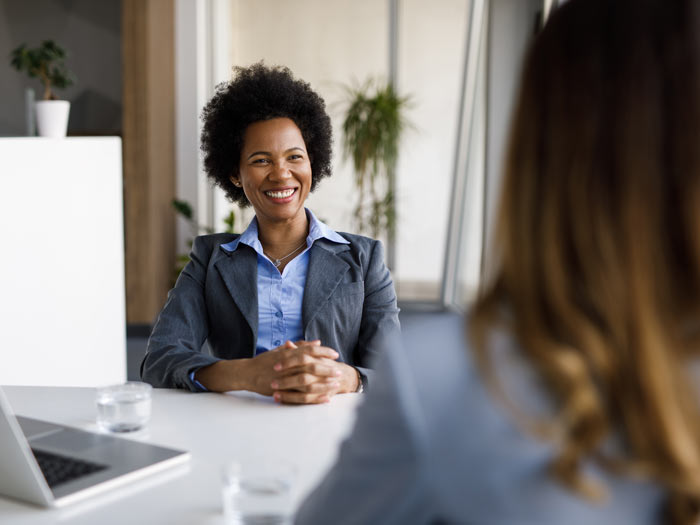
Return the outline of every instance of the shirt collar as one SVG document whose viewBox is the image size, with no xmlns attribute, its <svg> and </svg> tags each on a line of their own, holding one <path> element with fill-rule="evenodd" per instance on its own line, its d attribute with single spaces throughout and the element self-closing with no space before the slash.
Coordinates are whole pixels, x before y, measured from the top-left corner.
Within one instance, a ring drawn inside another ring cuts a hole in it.
<svg viewBox="0 0 700 525">
<path fill-rule="evenodd" d="M 316 218 L 312 211 L 305 207 L 306 214 L 309 221 L 309 232 L 306 239 L 307 247 L 310 247 L 317 240 L 323 238 L 336 243 L 345 244 L 351 244 L 345 238 Z M 254 216 L 245 231 L 238 237 L 232 241 L 220 246 L 225 250 L 229 252 L 235 251 L 241 243 L 245 244 L 251 247 L 259 254 L 264 255 L 262 247 L 258 235 L 258 225 L 257 218 Z"/>
<path fill-rule="evenodd" d="M 316 218 L 312 211 L 305 207 L 306 214 L 310 224 L 309 229 L 309 233 L 307 237 L 307 245 L 311 246 L 317 239 L 324 238 L 330 241 L 342 244 L 350 244 L 350 242 L 325 224 Z"/>
</svg>

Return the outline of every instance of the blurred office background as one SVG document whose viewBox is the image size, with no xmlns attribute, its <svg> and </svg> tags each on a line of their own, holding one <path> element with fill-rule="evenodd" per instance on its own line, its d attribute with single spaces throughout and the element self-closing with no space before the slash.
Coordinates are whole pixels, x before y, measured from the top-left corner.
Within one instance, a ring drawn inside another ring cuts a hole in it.
<svg viewBox="0 0 700 525">
<path fill-rule="evenodd" d="M 27 87 L 40 91 L 39 85 L 9 67 L 9 54 L 16 46 L 54 39 L 70 52 L 67 64 L 79 81 L 59 95 L 72 102 L 69 136 L 117 135 L 123 140 L 124 225 L 126 317 L 130 348 L 141 347 L 171 285 L 177 254 L 185 252 L 193 233 L 191 226 L 174 212 L 171 203 L 174 197 L 192 203 L 199 224 L 221 230 L 231 207 L 218 189 L 210 187 L 202 170 L 198 141 L 200 128 L 199 113 L 219 82 L 230 79 L 233 66 L 258 62 L 286 65 L 324 97 L 335 127 L 334 175 L 321 184 L 307 205 L 334 229 L 353 232 L 354 183 L 351 163 L 343 159 L 340 128 L 347 99 L 344 86 L 357 86 L 371 78 L 392 82 L 399 94 L 411 96 L 406 119 L 411 123 L 401 142 L 395 178 L 396 236 L 383 239 L 403 312 L 402 321 L 450 306 L 463 307 L 473 298 L 489 269 L 488 240 L 513 96 L 523 53 L 554 0 L 235 0 L 0 0 L 0 55 L 6 60 L 0 86 L 0 138 L 27 135 L 25 100 Z M 236 231 L 241 231 L 253 215 L 251 210 L 236 209 Z M 71 232 L 49 232 L 53 235 L 67 235 Z"/>
</svg>

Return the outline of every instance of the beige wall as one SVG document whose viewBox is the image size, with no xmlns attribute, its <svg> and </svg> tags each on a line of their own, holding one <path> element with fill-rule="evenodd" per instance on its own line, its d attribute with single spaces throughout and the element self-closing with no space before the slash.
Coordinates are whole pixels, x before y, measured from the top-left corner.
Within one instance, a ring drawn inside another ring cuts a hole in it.
<svg viewBox="0 0 700 525">
<path fill-rule="evenodd" d="M 467 0 L 440 0 L 428 2 L 421 0 L 401 0 L 401 10 L 399 57 L 399 85 L 401 89 L 413 95 L 415 102 L 408 116 L 417 128 L 404 139 L 398 170 L 397 191 L 400 226 L 397 233 L 397 278 L 400 294 L 412 298 L 437 298 L 442 278 L 455 156 L 456 134 L 458 123 L 460 95 L 469 13 Z"/>
</svg>

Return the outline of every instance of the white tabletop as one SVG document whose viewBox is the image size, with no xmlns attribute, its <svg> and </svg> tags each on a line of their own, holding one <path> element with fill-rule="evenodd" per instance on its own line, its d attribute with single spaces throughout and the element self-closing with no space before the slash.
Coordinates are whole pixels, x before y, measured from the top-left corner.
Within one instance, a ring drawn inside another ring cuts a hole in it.
<svg viewBox="0 0 700 525">
<path fill-rule="evenodd" d="M 147 524 L 224 524 L 221 502 L 221 469 L 227 461 L 253 454 L 286 458 L 296 464 L 298 475 L 294 496 L 298 503 L 320 479 L 335 459 L 340 442 L 351 431 L 356 406 L 361 398 L 358 394 L 336 395 L 329 404 L 310 406 L 283 406 L 276 404 L 269 398 L 246 392 L 223 394 L 204 393 L 196 394 L 178 390 L 153 389 L 153 417 L 147 430 L 134 434 L 130 438 L 190 451 L 192 456 L 188 465 L 147 478 L 132 485 L 62 509 L 44 509 L 0 497 L 0 523 L 25 524 L 63 523 L 76 524 L 142 523 Z M 95 431 L 95 390 L 91 388 L 4 386 L 15 413 Z"/>
</svg>

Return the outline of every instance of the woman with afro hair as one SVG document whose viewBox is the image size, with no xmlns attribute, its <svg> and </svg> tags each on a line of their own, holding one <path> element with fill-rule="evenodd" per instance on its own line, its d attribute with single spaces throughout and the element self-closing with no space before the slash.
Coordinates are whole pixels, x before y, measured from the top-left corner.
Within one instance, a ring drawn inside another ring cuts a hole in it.
<svg viewBox="0 0 700 525">
<path fill-rule="evenodd" d="M 274 397 L 279 403 L 326 403 L 336 393 L 359 392 L 371 383 L 372 372 L 368 367 L 383 338 L 397 336 L 399 326 L 395 292 L 379 241 L 347 233 L 337 233 L 320 221 L 303 204 L 322 178 L 331 175 L 332 130 L 323 99 L 285 67 L 270 67 L 260 63 L 237 69 L 234 79 L 219 85 L 215 95 L 203 110 L 202 148 L 207 175 L 233 202 L 254 208 L 255 216 L 243 234 L 212 234 L 195 238 L 190 261 L 181 274 L 155 324 L 141 368 L 142 378 L 155 386 L 205 391 L 247 390 Z M 201 352 L 204 341 L 209 343 L 210 353 Z"/>
</svg>

